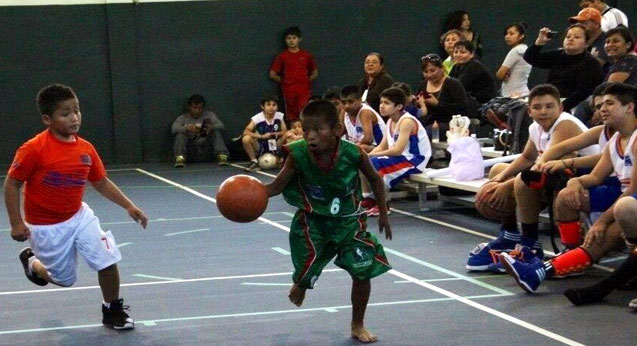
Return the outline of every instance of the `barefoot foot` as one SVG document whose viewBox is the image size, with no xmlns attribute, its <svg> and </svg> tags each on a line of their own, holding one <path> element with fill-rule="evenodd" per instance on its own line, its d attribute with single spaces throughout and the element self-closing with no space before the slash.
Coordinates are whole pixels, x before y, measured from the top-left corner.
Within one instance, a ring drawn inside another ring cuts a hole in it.
<svg viewBox="0 0 637 346">
<path fill-rule="evenodd" d="M 290 289 L 289 296 L 288 296 L 291 302 L 297 306 L 301 306 L 305 297 L 305 295 L 306 289 L 304 289 L 300 288 L 297 284 L 293 284 L 292 288 Z"/>
<path fill-rule="evenodd" d="M 376 336 L 363 327 L 352 327 L 351 333 L 351 337 L 356 339 L 363 343 L 372 343 L 377 341 L 377 336 Z"/>
</svg>

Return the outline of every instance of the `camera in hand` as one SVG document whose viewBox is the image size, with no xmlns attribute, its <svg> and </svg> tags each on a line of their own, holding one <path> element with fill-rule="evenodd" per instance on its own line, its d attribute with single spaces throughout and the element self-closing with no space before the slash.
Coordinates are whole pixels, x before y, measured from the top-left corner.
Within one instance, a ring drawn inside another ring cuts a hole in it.
<svg viewBox="0 0 637 346">
<path fill-rule="evenodd" d="M 558 34 L 558 31 L 550 30 L 546 33 L 547 38 L 552 39 L 556 38 Z"/>
</svg>

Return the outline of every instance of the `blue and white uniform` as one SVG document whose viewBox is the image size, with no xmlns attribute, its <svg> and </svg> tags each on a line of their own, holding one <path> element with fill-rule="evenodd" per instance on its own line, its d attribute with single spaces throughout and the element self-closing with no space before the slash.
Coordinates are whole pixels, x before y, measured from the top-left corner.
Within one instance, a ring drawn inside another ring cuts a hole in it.
<svg viewBox="0 0 637 346">
<path fill-rule="evenodd" d="M 382 140 L 386 132 L 386 124 L 380 115 L 372 108 L 366 104 L 362 104 L 361 108 L 358 112 L 355 118 L 355 122 L 353 123 L 349 114 L 345 114 L 344 120 L 346 131 L 346 139 L 357 144 L 364 136 L 363 128 L 360 119 L 360 115 L 363 110 L 369 110 L 376 116 L 376 122 L 374 122 L 372 127 L 373 137 L 373 145 L 377 146 Z"/>
<path fill-rule="evenodd" d="M 402 121 L 413 121 L 416 126 L 410 135 L 407 143 L 400 156 L 378 156 L 370 158 L 373 165 L 381 177 L 388 188 L 394 187 L 400 181 L 411 174 L 415 174 L 423 172 L 432 154 L 430 143 L 426 131 L 419 121 L 409 113 L 404 112 L 394 126 L 392 119 L 388 119 L 388 127 L 387 140 L 388 148 L 394 147 L 399 135 L 399 127 Z"/>
<path fill-rule="evenodd" d="M 267 119 L 263 111 L 251 117 L 251 121 L 255 124 L 255 131 L 260 134 L 265 134 L 275 132 L 280 132 L 284 121 L 284 114 L 280 112 L 276 112 L 273 118 L 270 120 Z M 259 147 L 259 153 L 256 154 L 260 155 L 266 152 L 270 152 L 267 138 L 264 140 L 258 139 Z"/>
</svg>

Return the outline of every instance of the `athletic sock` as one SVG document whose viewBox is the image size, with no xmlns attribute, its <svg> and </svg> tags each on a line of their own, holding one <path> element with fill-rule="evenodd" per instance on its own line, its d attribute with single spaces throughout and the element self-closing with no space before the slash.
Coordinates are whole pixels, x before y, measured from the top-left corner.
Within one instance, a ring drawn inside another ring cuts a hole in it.
<svg viewBox="0 0 637 346">
<path fill-rule="evenodd" d="M 110 307 L 110 303 L 104 302 L 103 301 L 103 306 L 107 308 L 108 310 Z"/>
<path fill-rule="evenodd" d="M 582 305 L 601 301 L 603 299 L 611 292 L 615 289 L 621 286 L 637 275 L 637 253 L 632 252 L 622 264 L 613 272 L 608 276 L 597 283 L 583 288 L 575 289 L 570 289 L 564 292 L 567 298 L 575 305 Z"/>
<path fill-rule="evenodd" d="M 576 221 L 564 222 L 558 222 L 557 224 L 562 244 L 563 244 L 570 249 L 575 248 L 580 245 L 580 223 L 577 219 Z"/>
<path fill-rule="evenodd" d="M 36 258 L 34 257 L 36 256 L 32 256 L 28 258 L 28 270 L 30 275 L 34 275 L 33 267 L 33 263 Z"/>
<path fill-rule="evenodd" d="M 537 240 L 538 238 L 538 223 L 536 222 L 534 223 L 521 223 L 522 233 L 525 237 Z"/>
<path fill-rule="evenodd" d="M 551 264 L 553 268 L 556 275 L 563 276 L 573 272 L 581 271 L 588 267 L 592 265 L 592 260 L 589 254 L 582 248 L 578 247 L 579 248 L 574 249 L 556 257 L 553 259 Z"/>
</svg>

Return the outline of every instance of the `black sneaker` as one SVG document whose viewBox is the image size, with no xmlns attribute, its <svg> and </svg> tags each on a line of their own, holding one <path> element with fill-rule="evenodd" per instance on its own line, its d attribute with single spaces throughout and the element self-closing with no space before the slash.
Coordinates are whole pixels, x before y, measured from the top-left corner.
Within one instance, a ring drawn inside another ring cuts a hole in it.
<svg viewBox="0 0 637 346">
<path fill-rule="evenodd" d="M 21 262 L 24 269 L 25 274 L 28 279 L 35 284 L 40 286 L 44 286 L 48 284 L 47 281 L 39 277 L 34 273 L 31 272 L 28 267 L 29 262 L 29 258 L 34 256 L 33 252 L 32 252 L 31 248 L 27 247 L 23 249 L 19 254 L 19 258 Z"/>
<path fill-rule="evenodd" d="M 107 327 L 119 330 L 133 329 L 135 327 L 133 319 L 124 311 L 129 309 L 129 305 L 123 305 L 123 300 L 121 297 L 120 299 L 112 301 L 109 308 L 106 308 L 106 306 L 102 305 L 102 309 L 103 317 L 102 323 Z"/>
<path fill-rule="evenodd" d="M 258 161 L 251 161 L 249 165 L 243 169 L 248 172 L 251 172 L 260 170 L 260 165 L 259 167 Z"/>
</svg>

